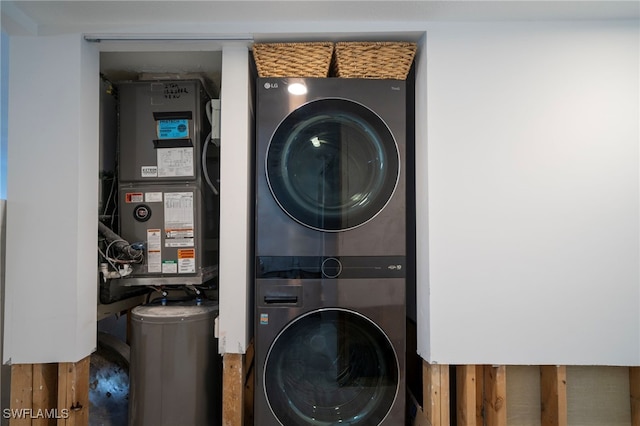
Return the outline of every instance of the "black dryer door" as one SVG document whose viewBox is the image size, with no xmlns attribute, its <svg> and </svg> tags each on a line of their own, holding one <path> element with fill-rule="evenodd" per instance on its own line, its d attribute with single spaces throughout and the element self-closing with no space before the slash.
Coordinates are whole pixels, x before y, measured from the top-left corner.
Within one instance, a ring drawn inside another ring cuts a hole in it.
<svg viewBox="0 0 640 426">
<path fill-rule="evenodd" d="M 283 120 L 274 133 L 269 145 L 266 160 L 266 173 L 270 189 L 280 207 L 291 217 L 300 223 L 313 229 L 332 232 L 347 230 L 363 224 L 377 215 L 386 205 L 392 196 L 398 182 L 400 165 L 398 149 L 394 138 L 384 121 L 370 109 L 358 103 L 344 99 L 330 98 L 310 102 L 296 109 Z"/>
</svg>

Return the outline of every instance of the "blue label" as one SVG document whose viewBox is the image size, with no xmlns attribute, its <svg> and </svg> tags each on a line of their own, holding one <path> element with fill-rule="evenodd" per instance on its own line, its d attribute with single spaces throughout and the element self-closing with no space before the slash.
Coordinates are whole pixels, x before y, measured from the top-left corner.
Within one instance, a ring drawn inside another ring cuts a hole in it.
<svg viewBox="0 0 640 426">
<path fill-rule="evenodd" d="M 269 323 L 269 315 L 265 313 L 261 313 L 260 316 L 260 324 L 263 325 L 268 325 Z"/>
<path fill-rule="evenodd" d="M 177 139 L 188 138 L 189 136 L 188 119 L 168 119 L 166 120 L 159 120 L 157 123 L 157 131 L 158 139 Z"/>
</svg>

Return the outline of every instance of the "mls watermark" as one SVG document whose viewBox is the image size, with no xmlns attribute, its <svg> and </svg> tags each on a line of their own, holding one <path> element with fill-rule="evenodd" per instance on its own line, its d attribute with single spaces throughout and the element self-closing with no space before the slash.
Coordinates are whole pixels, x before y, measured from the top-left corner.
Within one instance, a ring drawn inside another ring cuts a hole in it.
<svg viewBox="0 0 640 426">
<path fill-rule="evenodd" d="M 65 419 L 69 418 L 69 409 L 59 409 L 55 408 L 49 409 L 41 409 L 24 408 L 20 409 L 3 409 L 2 414 L 3 418 L 8 419 Z"/>
</svg>

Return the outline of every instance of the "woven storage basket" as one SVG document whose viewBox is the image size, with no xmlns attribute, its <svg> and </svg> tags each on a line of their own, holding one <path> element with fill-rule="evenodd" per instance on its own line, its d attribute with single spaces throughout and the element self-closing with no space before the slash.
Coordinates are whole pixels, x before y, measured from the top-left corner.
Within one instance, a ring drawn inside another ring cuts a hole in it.
<svg viewBox="0 0 640 426">
<path fill-rule="evenodd" d="M 329 42 L 301 42 L 299 43 L 262 43 L 254 44 L 253 49 L 253 53 L 257 68 L 260 77 L 328 77 L 333 51 L 333 43 Z"/>
<path fill-rule="evenodd" d="M 332 66 L 335 76 L 347 78 L 360 78 L 405 80 L 411 67 L 416 51 L 416 44 L 407 42 L 338 42 L 335 46 L 334 61 Z"/>
</svg>

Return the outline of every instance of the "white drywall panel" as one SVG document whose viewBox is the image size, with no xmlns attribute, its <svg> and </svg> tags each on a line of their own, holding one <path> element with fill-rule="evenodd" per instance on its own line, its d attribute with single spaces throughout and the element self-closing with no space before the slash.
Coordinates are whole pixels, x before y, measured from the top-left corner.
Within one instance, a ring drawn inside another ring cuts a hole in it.
<svg viewBox="0 0 640 426">
<path fill-rule="evenodd" d="M 7 213 L 6 296 L 4 362 L 26 363 L 73 362 L 89 355 L 95 348 L 96 295 L 97 263 L 96 259 L 98 183 L 98 93 L 99 85 L 98 52 L 86 43 L 79 34 L 49 37 L 14 36 L 10 38 L 9 118 Z"/>
<path fill-rule="evenodd" d="M 418 277 L 429 311 L 429 321 L 419 324 L 419 351 L 427 361 L 451 364 L 585 364 L 640 365 L 639 132 L 639 29 L 637 21 L 592 22 L 447 24 L 430 26 L 427 31 L 427 132 L 428 154 L 416 160 L 428 166 L 428 234 L 417 235 L 420 248 L 428 238 L 429 266 Z"/>
<path fill-rule="evenodd" d="M 328 33 L 345 39 L 356 30 L 360 38 L 365 32 L 428 31 L 418 63 L 416 106 L 418 197 L 419 351 L 427 361 L 453 363 L 590 363 L 638 363 L 639 322 L 638 261 L 638 66 L 637 23 L 625 24 L 618 21 L 550 24 L 526 22 L 509 23 L 349 22 L 324 21 L 317 27 L 302 20 L 285 26 L 291 37 L 326 38 Z M 224 76 L 230 94 L 223 95 L 222 191 L 226 185 L 233 189 L 221 194 L 221 352 L 245 352 L 251 325 L 249 233 L 250 228 L 249 147 L 251 121 L 248 70 L 239 64 L 247 60 L 246 49 L 228 46 Z M 28 73 L 18 79 L 34 98 L 51 96 L 59 88 L 44 85 L 50 75 L 75 87 L 78 83 L 73 51 L 61 42 L 75 37 L 21 41 L 23 59 L 11 69 Z M 19 124 L 24 127 L 28 116 L 77 109 L 70 119 L 48 118 L 42 128 L 79 122 L 80 108 L 98 104 L 96 95 L 71 91 L 76 103 L 45 101 L 36 110 L 19 103 L 9 105 Z M 215 32 L 239 35 L 261 32 L 262 38 L 283 30 L 280 22 L 220 22 Z M 96 32 L 161 34 L 169 29 L 164 23 L 158 25 L 91 28 Z M 40 301 L 20 317 L 33 328 L 42 321 Z M 19 230 L 31 240 L 62 238 L 49 230 L 41 236 L 37 221 L 29 231 Z M 26 162 L 26 147 L 9 166 L 27 169 L 45 162 Z M 211 34 L 211 25 L 204 23 L 175 33 Z M 94 254 L 94 245 L 71 250 L 71 259 Z M 34 292 L 28 294 L 48 298 L 59 307 L 64 296 Z M 21 140 L 32 139 L 35 129 L 15 129 Z M 52 192 L 40 190 L 33 194 L 42 197 L 51 205 Z M 26 249 L 22 243 L 14 257 L 37 254 Z M 32 289 L 46 272 L 39 272 L 28 281 Z M 47 168 L 38 174 L 38 181 L 48 181 Z M 72 175 L 79 166 L 70 151 Z M 605 170 L 613 171 L 603 180 L 596 178 Z M 241 143 L 225 148 L 225 140 Z M 12 91 L 24 89 L 12 83 Z M 613 149 L 605 148 L 604 137 Z"/>
<path fill-rule="evenodd" d="M 251 336 L 252 300 L 250 296 L 252 292 L 251 241 L 250 229 L 252 228 L 251 167 L 252 117 L 251 85 L 248 48 L 244 46 L 231 46 L 223 47 L 222 54 L 221 107 L 220 194 L 220 250 L 219 289 L 220 305 L 218 331 L 220 353 L 245 353 Z"/>
<path fill-rule="evenodd" d="M 8 119 L 8 95 L 9 55 L 9 35 L 2 30 L 0 37 L 0 125 L 0 199 L 6 199 L 6 180 L 7 158 Z"/>
<path fill-rule="evenodd" d="M 427 41 L 428 33 L 421 38 L 415 60 L 415 71 L 416 75 L 415 88 L 415 160 L 416 247 L 416 291 L 417 343 L 418 353 L 426 360 L 430 360 L 431 314 L 430 307 L 431 303 L 429 283 L 429 242 L 428 169 L 427 165 L 428 157 L 428 113 L 427 108 L 428 98 L 427 77 L 428 61 Z"/>
</svg>

